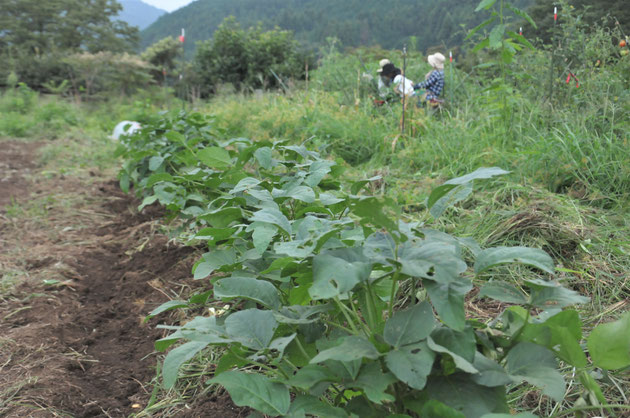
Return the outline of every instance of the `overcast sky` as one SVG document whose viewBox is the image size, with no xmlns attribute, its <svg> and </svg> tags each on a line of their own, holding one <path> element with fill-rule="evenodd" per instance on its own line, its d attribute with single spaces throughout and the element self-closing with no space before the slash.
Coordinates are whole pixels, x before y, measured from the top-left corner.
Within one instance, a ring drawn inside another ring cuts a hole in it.
<svg viewBox="0 0 630 418">
<path fill-rule="evenodd" d="M 146 3 L 165 10 L 171 12 L 188 4 L 194 0 L 141 0 Z"/>
</svg>

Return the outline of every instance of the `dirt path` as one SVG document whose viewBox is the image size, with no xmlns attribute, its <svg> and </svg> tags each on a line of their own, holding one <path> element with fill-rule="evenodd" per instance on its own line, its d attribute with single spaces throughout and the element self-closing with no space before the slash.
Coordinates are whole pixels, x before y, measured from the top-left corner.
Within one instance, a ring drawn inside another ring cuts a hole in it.
<svg viewBox="0 0 630 418">
<path fill-rule="evenodd" d="M 154 376 L 157 357 L 152 343 L 162 336 L 155 328 L 155 323 L 143 324 L 141 319 L 155 307 L 176 295 L 186 286 L 195 257 L 191 248 L 176 245 L 157 232 L 159 214 L 156 209 L 138 215 L 136 200 L 120 191 L 115 182 L 66 177 L 59 175 L 41 176 L 35 163 L 38 144 L 3 141 L 0 153 L 0 416 L 20 417 L 59 416 L 127 416 L 144 408 L 153 388 L 148 384 Z M 211 408 L 205 398 L 205 413 L 189 409 L 193 416 L 238 416 L 231 404 L 211 399 Z"/>
</svg>

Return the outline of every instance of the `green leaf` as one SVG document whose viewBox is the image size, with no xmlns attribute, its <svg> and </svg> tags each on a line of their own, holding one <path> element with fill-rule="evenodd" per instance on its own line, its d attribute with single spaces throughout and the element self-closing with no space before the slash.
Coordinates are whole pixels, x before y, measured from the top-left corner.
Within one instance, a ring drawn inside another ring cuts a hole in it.
<svg viewBox="0 0 630 418">
<path fill-rule="evenodd" d="M 352 195 L 356 195 L 368 184 L 374 181 L 382 180 L 382 176 L 378 175 L 371 178 L 370 179 L 362 180 L 355 182 L 351 185 L 351 193 Z"/>
<path fill-rule="evenodd" d="M 439 345 L 460 356 L 468 362 L 471 363 L 475 360 L 476 346 L 476 338 L 472 327 L 468 326 L 462 331 L 455 331 L 446 327 L 439 327 L 432 332 L 431 337 L 434 343 Z"/>
<path fill-rule="evenodd" d="M 254 231 L 252 237 L 253 244 L 258 253 L 262 255 L 267 249 L 269 245 L 278 232 L 278 228 L 274 225 L 269 224 L 265 223 L 254 223 Z"/>
<path fill-rule="evenodd" d="M 412 388 L 421 390 L 426 386 L 427 378 L 432 369 L 435 357 L 434 352 L 429 349 L 425 341 L 421 343 L 405 346 L 397 350 L 393 350 L 388 352 L 385 359 L 388 369 L 400 380 Z"/>
<path fill-rule="evenodd" d="M 255 409 L 267 415 L 274 416 L 284 415 L 289 411 L 290 403 L 290 396 L 289 391 L 284 384 L 272 382 L 269 378 L 259 374 L 234 371 L 227 371 L 211 379 L 209 383 L 216 383 L 222 385 L 229 393 L 235 405 L 244 407 L 245 406 Z"/>
<path fill-rule="evenodd" d="M 272 157 L 272 152 L 271 148 L 267 147 L 262 147 L 257 149 L 254 153 L 254 155 L 260 166 L 267 170 L 272 168 L 274 165 L 274 161 Z"/>
<path fill-rule="evenodd" d="M 582 325 L 578 313 L 573 310 L 566 310 L 558 313 L 548 319 L 543 323 L 528 323 L 522 330 L 519 337 L 519 341 L 529 341 L 546 347 L 554 352 L 558 357 L 572 365 L 581 368 L 587 366 L 587 359 L 580 345 L 582 334 L 581 329 Z"/>
<path fill-rule="evenodd" d="M 255 187 L 261 183 L 261 181 L 255 178 L 251 177 L 246 177 L 239 181 L 239 183 L 228 193 L 233 194 L 235 194 L 240 192 L 247 191 Z"/>
<path fill-rule="evenodd" d="M 495 21 L 497 17 L 493 16 L 488 19 L 480 24 L 476 27 L 471 30 L 466 37 L 465 40 L 468 40 L 472 38 L 472 36 L 480 30 L 487 26 Z"/>
<path fill-rule="evenodd" d="M 575 291 L 565 288 L 554 282 L 540 279 L 529 279 L 524 282 L 529 286 L 531 291 L 529 303 L 534 306 L 545 310 L 561 308 L 575 304 L 579 304 L 588 302 L 589 298 L 580 295 Z"/>
<path fill-rule="evenodd" d="M 503 37 L 505 33 L 505 25 L 499 24 L 494 27 L 490 33 L 488 38 L 489 40 L 489 47 L 492 49 L 499 49 L 501 46 Z"/>
<path fill-rule="evenodd" d="M 291 405 L 289 412 L 288 417 L 299 416 L 304 416 L 302 415 L 298 415 L 299 413 L 311 415 L 318 417 L 333 418 L 348 418 L 348 414 L 341 408 L 331 406 L 329 403 L 324 402 L 313 396 L 307 395 L 299 395 L 294 400 Z"/>
<path fill-rule="evenodd" d="M 446 325 L 455 330 L 462 331 L 465 327 L 465 321 L 464 300 L 466 295 L 472 288 L 472 282 L 463 279 L 459 281 L 447 283 L 437 283 L 430 280 L 423 280 L 423 284 L 426 289 L 432 304 L 436 310 L 439 316 Z"/>
<path fill-rule="evenodd" d="M 534 20 L 524 11 L 519 9 L 508 3 L 506 3 L 506 6 L 515 14 L 520 17 L 524 19 L 531 25 L 537 30 L 537 26 Z"/>
<path fill-rule="evenodd" d="M 433 376 L 427 381 L 426 391 L 430 399 L 435 399 L 458 411 L 468 418 L 478 418 L 488 413 L 503 412 L 509 412 L 505 396 L 505 387 L 500 387 L 492 388 L 481 386 L 475 383 L 470 375 L 461 373 L 457 373 L 449 376 Z"/>
<path fill-rule="evenodd" d="M 314 300 L 328 299 L 337 297 L 353 289 L 356 284 L 368 280 L 371 272 L 371 265 L 365 261 L 353 260 L 349 257 L 344 260 L 342 252 L 319 254 L 313 258 L 313 285 L 309 288 L 309 293 Z M 344 252 L 349 256 L 352 254 L 352 249 L 345 249 Z"/>
<path fill-rule="evenodd" d="M 478 297 L 488 297 L 502 302 L 518 304 L 526 304 L 528 300 L 528 296 L 519 289 L 509 283 L 497 281 L 493 281 L 483 286 L 479 292 Z"/>
<path fill-rule="evenodd" d="M 466 418 L 465 415 L 450 407 L 438 401 L 434 400 L 430 400 L 424 404 L 420 412 L 420 417 L 451 418 Z"/>
<path fill-rule="evenodd" d="M 230 207 L 228 208 L 221 209 L 201 215 L 199 218 L 208 222 L 212 226 L 216 228 L 226 228 L 234 221 L 242 219 L 243 215 L 242 210 L 236 207 Z"/>
<path fill-rule="evenodd" d="M 454 362 L 456 367 L 461 370 L 472 374 L 478 373 L 478 371 L 471 362 L 467 361 L 466 359 L 452 351 L 440 345 L 435 343 L 431 337 L 427 337 L 427 342 L 428 346 L 432 351 L 447 354 L 452 358 Z"/>
<path fill-rule="evenodd" d="M 482 0 L 479 4 L 475 10 L 475 12 L 478 12 L 483 9 L 487 9 L 486 10 L 490 8 L 495 4 L 497 0 Z"/>
<path fill-rule="evenodd" d="M 374 345 L 364 338 L 357 336 L 340 337 L 336 342 L 336 345 L 332 347 L 319 352 L 310 362 L 312 364 L 323 362 L 327 360 L 336 360 L 345 362 L 367 358 L 374 360 L 380 356 Z"/>
<path fill-rule="evenodd" d="M 211 168 L 222 169 L 227 168 L 232 165 L 232 160 L 230 156 L 228 151 L 222 148 L 216 147 L 209 147 L 201 150 L 197 152 L 197 157 L 202 163 Z"/>
<path fill-rule="evenodd" d="M 449 184 L 440 186 L 444 188 L 454 186 L 446 194 L 434 203 L 430 208 L 430 214 L 436 219 L 440 217 L 444 212 L 448 208 L 467 198 L 473 191 L 472 184 L 467 183 L 467 184 L 455 186 Z"/>
<path fill-rule="evenodd" d="M 154 156 L 149 159 L 149 170 L 151 171 L 155 171 L 160 168 L 160 167 L 163 163 L 165 159 L 163 156 Z"/>
<path fill-rule="evenodd" d="M 271 309 L 278 309 L 282 305 L 278 291 L 274 285 L 266 281 L 252 278 L 235 277 L 222 279 L 216 282 L 214 286 L 214 293 L 216 298 L 227 298 L 240 297 L 253 300 Z"/>
<path fill-rule="evenodd" d="M 309 364 L 301 368 L 292 376 L 291 376 L 287 382 L 288 385 L 301 389 L 306 390 L 310 389 L 319 383 L 325 381 L 335 381 L 335 375 L 330 370 L 330 369 L 324 366 L 316 364 Z"/>
<path fill-rule="evenodd" d="M 401 272 L 409 276 L 425 278 L 435 282 L 444 283 L 456 282 L 460 280 L 459 275 L 467 270 L 467 266 L 461 256 L 459 247 L 451 243 L 435 240 L 425 240 L 419 245 L 411 241 L 407 241 L 400 246 L 398 253 L 398 262 L 402 265 Z"/>
<path fill-rule="evenodd" d="M 145 321 L 154 317 L 164 312 L 179 308 L 188 307 L 188 302 L 181 300 L 173 300 L 166 302 L 161 305 L 149 313 L 145 319 Z"/>
<path fill-rule="evenodd" d="M 170 351 L 165 359 L 162 371 L 164 387 L 168 389 L 172 388 L 176 382 L 179 369 L 181 365 L 193 358 L 196 354 L 206 347 L 210 343 L 206 342 L 196 341 L 191 341 Z"/>
<path fill-rule="evenodd" d="M 353 382 L 348 384 L 350 387 L 359 388 L 364 391 L 369 400 L 377 404 L 381 404 L 384 402 L 390 402 L 395 400 L 394 396 L 386 392 L 387 388 L 398 380 L 391 373 L 382 371 L 379 362 L 369 362 L 363 366 L 357 379 Z"/>
<path fill-rule="evenodd" d="M 250 219 L 251 222 L 257 221 L 260 222 L 267 223 L 278 226 L 280 228 L 290 235 L 292 232 L 292 228 L 290 223 L 286 216 L 278 209 L 268 208 L 263 209 L 254 213 Z"/>
<path fill-rule="evenodd" d="M 235 264 L 237 260 L 236 253 L 233 247 L 227 249 L 217 250 L 206 253 L 202 256 L 201 262 L 196 265 L 193 270 L 195 280 L 206 278 L 215 271 L 223 267 Z"/>
<path fill-rule="evenodd" d="M 619 320 L 612 322 L 598 325 L 593 330 L 589 336 L 587 342 L 589 352 L 595 366 L 610 370 L 614 370 L 630 366 L 630 311 L 627 311 Z"/>
<path fill-rule="evenodd" d="M 383 334 L 385 341 L 397 349 L 404 345 L 418 342 L 426 338 L 436 326 L 436 321 L 433 315 L 432 308 L 428 302 L 423 302 L 412 307 L 402 311 L 397 312 L 390 318 L 386 322 Z"/>
<path fill-rule="evenodd" d="M 396 222 L 391 219 L 383 212 L 384 204 L 373 196 L 359 201 L 352 206 L 352 211 L 355 215 L 360 217 L 364 221 L 366 221 L 376 226 L 383 227 L 389 231 L 396 231 L 398 228 Z"/>
<path fill-rule="evenodd" d="M 494 361 L 486 357 L 479 352 L 475 352 L 475 357 L 473 365 L 479 373 L 471 377 L 473 380 L 480 385 L 488 387 L 495 387 L 504 386 L 512 382 L 511 378 L 503 367 Z"/>
<path fill-rule="evenodd" d="M 565 389 L 564 379 L 557 369 L 557 365 L 554 354 L 546 348 L 539 345 L 526 342 L 522 342 L 511 348 L 506 358 L 506 369 L 514 381 L 517 382 L 524 380 L 533 385 L 541 388 L 543 393 L 549 396 L 557 402 L 561 402 L 564 397 Z"/>
<path fill-rule="evenodd" d="M 478 274 L 500 264 L 513 263 L 519 263 L 532 266 L 554 275 L 554 263 L 551 257 L 544 251 L 539 249 L 526 247 L 496 247 L 483 250 L 477 257 L 474 267 L 475 273 Z"/>
<path fill-rule="evenodd" d="M 310 165 L 309 169 L 309 173 L 305 180 L 305 184 L 315 188 L 327 174 L 331 171 L 331 167 L 335 165 L 335 163 L 330 161 L 315 161 Z"/>
<path fill-rule="evenodd" d="M 278 325 L 273 316 L 272 312 L 255 309 L 249 309 L 233 313 L 225 319 L 225 327 L 227 335 L 244 346 L 256 350 L 267 348 L 272 340 L 275 331 Z"/>
<path fill-rule="evenodd" d="M 319 314 L 331 310 L 332 306 L 325 304 L 319 304 L 321 305 L 309 306 L 296 305 L 294 306 L 284 306 L 278 311 L 274 313 L 276 320 L 281 323 L 298 325 L 301 324 L 307 324 L 315 322 L 319 320 Z"/>
</svg>

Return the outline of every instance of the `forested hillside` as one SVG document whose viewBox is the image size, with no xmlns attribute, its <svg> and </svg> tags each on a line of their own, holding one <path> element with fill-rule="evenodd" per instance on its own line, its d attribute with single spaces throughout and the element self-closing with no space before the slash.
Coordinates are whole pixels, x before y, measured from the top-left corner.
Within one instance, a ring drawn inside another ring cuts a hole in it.
<svg viewBox="0 0 630 418">
<path fill-rule="evenodd" d="M 118 17 L 118 19 L 126 22 L 132 26 L 137 26 L 140 30 L 144 29 L 153 23 L 162 15 L 166 14 L 166 11 L 150 5 L 139 0 L 119 0 L 123 8 Z"/>
<path fill-rule="evenodd" d="M 439 45 L 455 45 L 460 43 L 468 30 L 482 21 L 485 15 L 474 13 L 478 0 L 393 0 L 389 2 L 370 0 L 199 0 L 173 13 L 163 17 L 141 33 L 143 48 L 167 36 L 177 35 L 182 27 L 187 29 L 187 50 L 192 51 L 195 41 L 209 39 L 225 17 L 232 15 L 245 27 L 255 25 L 259 22 L 267 29 L 277 26 L 294 31 L 297 39 L 310 46 L 322 45 L 328 37 L 337 37 L 344 46 L 379 45 L 385 48 L 400 48 L 406 42 L 420 50 Z M 533 0 L 516 0 L 515 5 L 522 8 L 532 4 Z M 414 41 L 410 41 L 410 37 L 416 37 Z"/>
</svg>

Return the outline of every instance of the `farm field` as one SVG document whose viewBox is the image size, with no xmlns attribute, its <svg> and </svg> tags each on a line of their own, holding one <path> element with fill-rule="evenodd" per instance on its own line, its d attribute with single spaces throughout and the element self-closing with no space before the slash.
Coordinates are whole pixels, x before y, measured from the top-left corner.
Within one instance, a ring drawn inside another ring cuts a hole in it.
<svg viewBox="0 0 630 418">
<path fill-rule="evenodd" d="M 445 102 L 439 109 L 393 98 L 376 99 L 375 65 L 384 55 L 404 63 L 405 75 L 420 81 L 429 68 L 423 53 L 360 48 L 342 53 L 332 39 L 305 80 L 275 80 L 268 90 L 217 82 L 202 100 L 198 89 L 182 100 L 182 90 L 152 84 L 129 95 L 125 88 L 104 94 L 50 85 L 59 94 L 43 94 L 14 79 L 0 98 L 0 416 L 261 417 L 569 417 L 630 416 L 630 107 L 630 63 L 622 34 L 601 27 L 588 36 L 567 24 L 558 53 L 536 48 L 501 25 L 479 41 L 484 51 L 457 66 L 447 66 Z M 114 141 L 109 135 L 122 120 L 140 122 L 142 130 Z M 223 26 L 226 39 L 241 30 Z M 274 36 L 249 31 L 261 42 Z"/>
</svg>

